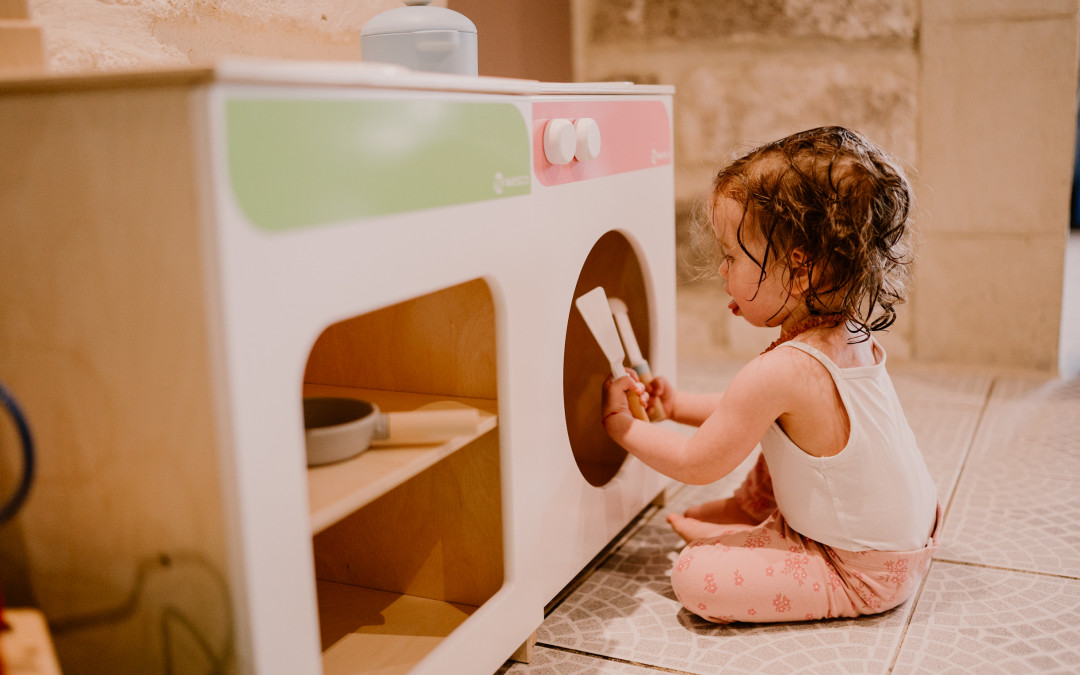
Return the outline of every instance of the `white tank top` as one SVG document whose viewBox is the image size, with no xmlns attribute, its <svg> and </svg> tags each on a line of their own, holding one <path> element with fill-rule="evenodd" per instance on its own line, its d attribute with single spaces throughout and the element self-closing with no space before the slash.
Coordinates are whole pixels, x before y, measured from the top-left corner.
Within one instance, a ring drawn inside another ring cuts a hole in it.
<svg viewBox="0 0 1080 675">
<path fill-rule="evenodd" d="M 779 510 L 792 528 L 806 537 L 843 550 L 911 551 L 926 546 L 936 517 L 937 492 L 885 368 L 885 352 L 874 340 L 873 351 L 879 358 L 875 365 L 840 369 L 831 359 L 814 347 L 794 340 L 781 344 L 804 351 L 822 363 L 831 374 L 851 423 L 848 443 L 838 455 L 817 458 L 805 452 L 792 442 L 776 421 L 760 442 L 768 465 Z"/>
</svg>

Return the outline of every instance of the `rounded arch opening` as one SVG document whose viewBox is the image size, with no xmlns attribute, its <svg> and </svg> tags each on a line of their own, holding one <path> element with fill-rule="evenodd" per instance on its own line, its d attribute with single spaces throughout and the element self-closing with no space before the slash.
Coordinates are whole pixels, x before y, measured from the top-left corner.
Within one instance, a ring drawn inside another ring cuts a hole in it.
<svg viewBox="0 0 1080 675">
<path fill-rule="evenodd" d="M 563 359 L 563 390 L 565 419 L 571 448 L 577 465 L 583 476 L 592 486 L 602 487 L 613 479 L 625 461 L 627 453 L 608 436 L 601 426 L 601 385 L 610 373 L 608 362 L 573 303 L 574 299 L 598 286 L 602 286 L 608 296 L 620 298 L 627 304 L 631 323 L 643 354 L 648 359 L 650 344 L 650 332 L 647 289 L 640 260 L 630 241 L 621 232 L 609 231 L 596 242 L 584 262 L 572 296 L 567 302 L 569 309 Z"/>
</svg>

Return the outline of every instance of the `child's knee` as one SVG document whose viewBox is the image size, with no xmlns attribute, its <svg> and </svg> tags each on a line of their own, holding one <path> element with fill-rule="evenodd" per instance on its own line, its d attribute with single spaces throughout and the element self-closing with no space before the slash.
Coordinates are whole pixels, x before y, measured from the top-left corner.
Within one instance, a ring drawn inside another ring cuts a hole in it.
<svg viewBox="0 0 1080 675">
<path fill-rule="evenodd" d="M 717 623 L 726 623 L 732 620 L 724 610 L 731 602 L 727 588 L 722 588 L 717 576 L 718 572 L 700 561 L 695 565 L 695 547 L 688 547 L 683 550 L 671 572 L 672 589 L 680 603 L 689 611 L 709 621 Z"/>
<path fill-rule="evenodd" d="M 687 601 L 683 599 L 694 595 L 692 577 L 694 573 L 690 571 L 693 566 L 694 555 L 693 548 L 688 546 L 682 550 L 674 566 L 671 571 L 671 580 L 673 591 L 681 603 L 689 609 Z"/>
</svg>

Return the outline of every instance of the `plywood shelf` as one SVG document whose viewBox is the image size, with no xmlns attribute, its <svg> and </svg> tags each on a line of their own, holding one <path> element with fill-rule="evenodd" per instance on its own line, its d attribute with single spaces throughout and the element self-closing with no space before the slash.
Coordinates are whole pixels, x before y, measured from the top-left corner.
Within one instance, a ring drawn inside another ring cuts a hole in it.
<svg viewBox="0 0 1080 675">
<path fill-rule="evenodd" d="M 383 412 L 411 411 L 424 407 L 468 406 L 480 410 L 480 422 L 474 434 L 459 436 L 439 445 L 393 446 L 373 446 L 355 458 L 337 463 L 308 469 L 309 504 L 312 534 L 319 533 L 493 429 L 497 423 L 497 401 L 485 399 L 462 398 L 306 383 L 303 388 L 304 396 L 338 396 L 362 399 L 377 404 Z"/>
<path fill-rule="evenodd" d="M 348 397 L 375 403 L 385 413 L 464 408 L 478 412 L 478 423 L 469 432 L 440 443 L 417 444 L 379 440 L 350 460 L 307 469 L 309 506 L 324 672 L 330 674 L 359 672 L 409 673 L 504 585 L 502 503 L 493 299 L 485 281 L 477 279 L 355 316 L 326 327 L 312 347 L 304 373 L 302 396 Z"/>
<path fill-rule="evenodd" d="M 371 589 L 347 584 L 318 580 L 317 584 L 323 657 L 323 668 L 325 675 L 356 672 L 359 666 L 366 672 L 385 674 L 407 673 L 477 609 L 472 606 Z"/>
</svg>

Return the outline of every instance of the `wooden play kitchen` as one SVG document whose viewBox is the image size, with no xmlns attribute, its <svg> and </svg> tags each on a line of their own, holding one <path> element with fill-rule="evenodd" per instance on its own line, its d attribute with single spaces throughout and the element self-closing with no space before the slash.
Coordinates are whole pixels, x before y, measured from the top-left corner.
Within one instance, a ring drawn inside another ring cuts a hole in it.
<svg viewBox="0 0 1080 675">
<path fill-rule="evenodd" d="M 159 668 L 161 650 L 254 673 L 380 672 L 491 673 L 531 638 L 551 601 L 668 483 L 610 441 L 600 426 L 601 383 L 612 370 L 573 302 L 596 286 L 623 302 L 641 353 L 653 372 L 674 375 L 675 313 L 671 88 L 620 83 L 562 84 L 411 72 L 383 66 L 232 61 L 210 68 L 62 78 L 11 78 L 0 83 L 0 224 L 0 378 L 22 401 L 40 451 L 39 479 L 13 534 L 0 541 L 0 553 L 22 562 L 3 588 L 30 594 L 54 624 L 60 660 Z M 429 442 L 379 443 L 349 459 L 307 467 L 303 401 L 315 397 L 360 399 L 388 412 L 475 410 L 469 431 Z M 193 638 L 161 642 L 158 617 L 179 615 Z M 138 597 L 129 621 L 104 616 L 128 597 Z M 154 582 L 184 572 L 184 583 Z"/>
</svg>

